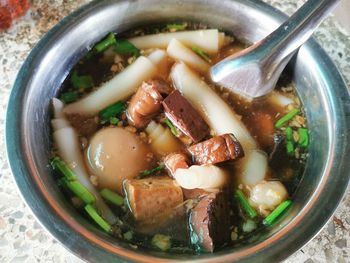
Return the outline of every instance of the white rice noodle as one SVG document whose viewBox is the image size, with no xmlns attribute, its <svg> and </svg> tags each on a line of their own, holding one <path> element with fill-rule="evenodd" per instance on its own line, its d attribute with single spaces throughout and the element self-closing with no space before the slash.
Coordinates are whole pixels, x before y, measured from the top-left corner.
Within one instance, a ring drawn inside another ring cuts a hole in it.
<svg viewBox="0 0 350 263">
<path fill-rule="evenodd" d="M 95 199 L 95 204 L 102 216 L 108 223 L 113 224 L 117 222 L 117 218 L 116 217 L 105 203 L 95 188 L 89 180 L 89 176 L 86 170 L 81 152 L 77 134 L 74 129 L 70 126 L 69 122 L 65 119 L 62 113 L 62 110 L 65 104 L 59 100 L 55 98 L 52 101 L 55 119 L 52 120 L 53 131 L 53 138 L 56 146 L 58 150 L 59 155 L 66 164 L 70 167 L 77 177 L 77 179 L 90 193 L 94 195 Z"/>
<path fill-rule="evenodd" d="M 216 29 L 209 29 L 207 30 L 183 31 L 179 32 L 161 33 L 155 34 L 136 37 L 128 39 L 130 42 L 140 49 L 157 48 L 161 48 L 165 49 L 173 38 L 174 38 L 180 41 L 185 45 L 189 47 L 196 46 L 202 49 L 207 53 L 214 54 L 218 52 L 220 47 L 219 46 L 220 41 L 219 31 Z"/>
<path fill-rule="evenodd" d="M 102 85 L 99 89 L 80 100 L 74 103 L 67 105 L 64 109 L 64 113 L 68 114 L 73 113 L 78 113 L 82 115 L 94 115 L 103 109 L 116 102 L 122 100 L 124 100 L 131 96 L 143 82 L 155 76 L 157 72 L 157 64 L 152 63 L 151 58 L 155 63 L 163 60 L 158 50 L 156 55 L 152 54 L 150 55 L 151 59 L 142 56 L 136 59 L 135 62 L 130 65 L 123 71 Z"/>
<path fill-rule="evenodd" d="M 89 192 L 95 196 L 95 202 L 96 208 L 100 211 L 101 215 L 108 223 L 113 224 L 117 222 L 117 218 L 108 207 L 103 200 L 95 188 L 91 183 L 87 172 L 85 168 L 78 141 L 78 137 L 75 131 L 72 127 L 65 127 L 53 133 L 53 137 L 56 145 L 58 149 L 59 155 L 64 161 L 70 167 L 77 177 L 77 179 Z"/>
<path fill-rule="evenodd" d="M 264 152 L 260 150 L 252 150 L 245 158 L 245 164 L 242 168 L 241 173 L 237 176 L 239 176 L 239 181 L 244 184 L 246 185 L 253 186 L 255 185 L 264 179 L 266 174 L 267 174 L 268 169 L 267 154 Z"/>
<path fill-rule="evenodd" d="M 160 124 L 157 124 L 157 123 L 153 121 L 146 127 L 146 131 L 149 136 L 151 140 L 151 146 L 153 150 L 157 153 L 162 156 L 166 156 L 168 154 L 181 150 L 181 146 L 178 141 L 171 132 L 168 128 L 164 127 Z"/>
<path fill-rule="evenodd" d="M 149 54 L 148 59 L 155 65 L 157 65 L 157 76 L 167 79 L 170 70 L 170 66 L 167 53 L 163 50 L 158 49 Z"/>
<path fill-rule="evenodd" d="M 254 179 L 250 180 L 250 175 L 245 172 L 250 171 L 257 161 L 261 168 L 265 168 L 261 172 L 259 179 L 262 180 L 267 172 L 267 156 L 260 151 L 257 151 L 257 146 L 256 142 L 240 119 L 228 105 L 197 75 L 192 71 L 183 63 L 179 63 L 174 66 L 172 70 L 171 75 L 175 88 L 181 91 L 182 93 L 198 111 L 217 135 L 228 133 L 233 133 L 235 137 L 239 140 L 245 153 L 245 157 L 236 162 L 236 172 L 243 183 L 248 183 L 253 181 L 257 183 Z M 254 178 L 257 178 L 259 174 L 253 174 Z"/>
<path fill-rule="evenodd" d="M 219 34 L 219 48 L 221 48 L 225 46 L 226 46 L 234 41 L 234 38 L 230 36 L 226 36 L 225 33 L 221 32 Z"/>
<path fill-rule="evenodd" d="M 227 182 L 228 177 L 226 172 L 222 169 L 214 165 L 201 166 L 197 165 L 193 165 L 187 169 L 182 169 L 180 168 L 175 171 L 174 177 L 177 182 L 182 188 L 189 189 L 193 189 L 198 188 L 205 189 L 220 188 L 224 186 Z"/>
<path fill-rule="evenodd" d="M 194 52 L 179 41 L 176 39 L 172 39 L 168 46 L 167 51 L 168 55 L 172 58 L 177 61 L 181 61 L 183 62 L 192 68 L 197 70 L 203 73 L 207 73 L 210 67 L 210 64 L 208 63 L 200 57 Z"/>
<path fill-rule="evenodd" d="M 179 90 L 191 103 L 198 111 L 217 135 L 228 133 L 233 133 L 242 145 L 245 152 L 256 148 L 257 146 L 255 141 L 239 118 L 227 104 L 196 74 L 188 67 L 184 63 L 179 63 L 174 66 L 172 70 L 171 75 L 175 88 Z"/>
<path fill-rule="evenodd" d="M 54 118 L 60 118 L 64 117 L 63 111 L 64 105 L 64 103 L 60 100 L 56 98 L 53 98 L 51 102 L 52 104 L 54 114 Z"/>
<path fill-rule="evenodd" d="M 53 130 L 55 130 L 56 131 L 66 127 L 69 127 L 70 125 L 70 123 L 64 118 L 59 118 L 57 119 L 53 119 L 51 120 L 51 124 L 53 128 Z"/>
</svg>

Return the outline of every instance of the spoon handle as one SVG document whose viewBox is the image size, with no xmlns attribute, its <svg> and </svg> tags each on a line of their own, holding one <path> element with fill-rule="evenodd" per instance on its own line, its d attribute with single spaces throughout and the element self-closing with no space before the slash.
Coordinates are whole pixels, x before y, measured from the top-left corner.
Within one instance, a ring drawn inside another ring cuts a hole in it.
<svg viewBox="0 0 350 263">
<path fill-rule="evenodd" d="M 259 54 L 266 59 L 269 55 L 274 54 L 273 57 L 274 61 L 278 64 L 290 55 L 310 38 L 314 31 L 318 26 L 329 14 L 339 1 L 340 0 L 308 0 L 303 6 L 278 28 L 258 44 L 260 52 L 266 53 L 264 54 Z"/>
</svg>

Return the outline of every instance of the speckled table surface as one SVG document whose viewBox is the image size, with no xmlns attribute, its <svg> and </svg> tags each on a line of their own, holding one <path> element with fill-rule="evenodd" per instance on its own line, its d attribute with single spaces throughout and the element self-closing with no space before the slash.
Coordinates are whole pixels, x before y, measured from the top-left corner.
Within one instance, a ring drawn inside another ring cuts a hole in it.
<svg viewBox="0 0 350 263">
<path fill-rule="evenodd" d="M 4 140 L 4 131 L 5 111 L 12 84 L 21 65 L 32 48 L 44 34 L 62 18 L 80 6 L 89 1 L 83 0 L 74 1 L 70 0 L 37 0 L 32 3 L 31 9 L 24 18 L 20 19 L 10 30 L 0 33 L 0 262 L 82 262 L 51 237 L 39 224 L 25 205 L 18 194 L 9 168 L 6 159 Z M 342 262 L 350 262 L 350 194 L 349 190 L 333 217 L 318 235 L 304 247 L 288 258 L 285 262 Z M 334 18 L 328 18 L 315 33 L 317 39 L 330 55 L 342 72 L 348 84 L 350 84 L 350 36 L 335 22 Z M 265 0 L 267 2 L 289 14 L 293 13 L 305 0 Z"/>
</svg>

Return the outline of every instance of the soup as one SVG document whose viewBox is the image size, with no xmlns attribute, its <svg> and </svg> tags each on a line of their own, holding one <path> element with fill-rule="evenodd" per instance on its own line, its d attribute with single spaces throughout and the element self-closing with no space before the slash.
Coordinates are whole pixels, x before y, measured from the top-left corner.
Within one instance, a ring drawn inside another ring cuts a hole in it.
<svg viewBox="0 0 350 263">
<path fill-rule="evenodd" d="M 299 183 L 307 156 L 309 138 L 307 124 L 301 104 L 287 75 L 282 77 L 275 90 L 267 96 L 251 101 L 212 83 L 207 74 L 211 66 L 222 59 L 243 49 L 246 45 L 238 41 L 231 35 L 194 23 L 177 23 L 142 28 L 119 34 L 111 33 L 98 43 L 76 65 L 63 84 L 58 98 L 53 98 L 52 134 L 54 143 L 52 165 L 63 193 L 82 215 L 117 239 L 129 243 L 133 249 L 144 248 L 175 253 L 198 253 L 213 252 L 229 246 L 238 246 L 281 220 L 292 204 L 293 195 Z"/>
</svg>

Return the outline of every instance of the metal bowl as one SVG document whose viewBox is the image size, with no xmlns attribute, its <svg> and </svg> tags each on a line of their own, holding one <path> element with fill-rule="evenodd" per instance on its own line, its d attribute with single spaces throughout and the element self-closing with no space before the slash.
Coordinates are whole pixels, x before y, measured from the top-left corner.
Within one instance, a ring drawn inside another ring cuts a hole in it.
<svg viewBox="0 0 350 263">
<path fill-rule="evenodd" d="M 350 152 L 349 141 L 350 122 L 349 117 L 350 110 L 349 93 L 339 72 L 322 48 L 313 40 L 308 41 L 300 50 L 289 67 L 300 97 L 305 107 L 311 133 L 310 154 L 302 180 L 294 199 L 294 204 L 289 214 L 272 229 L 263 233 L 249 243 L 236 248 L 227 248 L 213 254 L 193 255 L 174 255 L 133 249 L 125 243 L 117 241 L 104 233 L 79 215 L 63 197 L 54 180 L 48 159 L 51 145 L 48 107 L 50 99 L 56 95 L 61 84 L 73 66 L 93 44 L 111 31 L 120 32 L 143 24 L 184 20 L 201 21 L 215 27 L 232 32 L 240 38 L 253 42 L 259 40 L 278 26 L 287 16 L 262 2 L 251 0 L 148 0 L 118 1 L 106 0 L 92 2 L 67 17 L 45 35 L 32 51 L 20 71 L 13 88 L 8 107 L 6 127 L 6 139 L 9 161 L 19 189 L 25 201 L 45 228 L 66 247 L 82 259 L 93 262 L 115 262 L 132 261 L 149 262 L 188 261 L 197 260 L 201 262 L 231 262 L 237 260 L 244 262 L 272 262 L 282 260 L 302 246 L 318 232 L 334 212 L 348 185 L 350 165 L 346 155 Z"/>
</svg>

